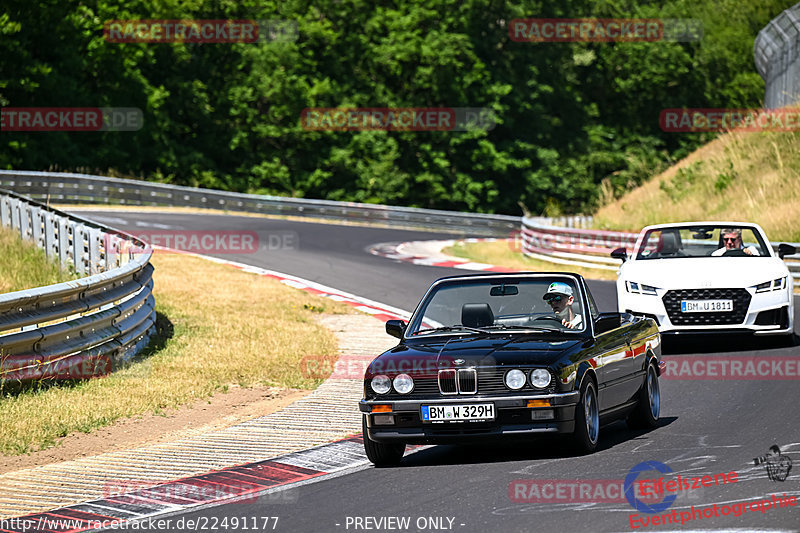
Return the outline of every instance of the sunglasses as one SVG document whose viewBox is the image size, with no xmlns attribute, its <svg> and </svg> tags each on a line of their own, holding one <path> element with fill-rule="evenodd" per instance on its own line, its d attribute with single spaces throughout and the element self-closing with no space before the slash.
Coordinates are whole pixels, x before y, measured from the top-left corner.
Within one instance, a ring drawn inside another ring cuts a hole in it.
<svg viewBox="0 0 800 533">
<path fill-rule="evenodd" d="M 556 296 L 547 298 L 548 303 L 549 302 L 553 301 L 554 302 L 560 302 L 565 297 L 558 295 L 560 296 Z"/>
<path fill-rule="evenodd" d="M 731 238 L 727 238 L 723 237 L 723 241 L 726 242 L 734 242 L 739 239 L 738 238 L 738 237 Z"/>
</svg>

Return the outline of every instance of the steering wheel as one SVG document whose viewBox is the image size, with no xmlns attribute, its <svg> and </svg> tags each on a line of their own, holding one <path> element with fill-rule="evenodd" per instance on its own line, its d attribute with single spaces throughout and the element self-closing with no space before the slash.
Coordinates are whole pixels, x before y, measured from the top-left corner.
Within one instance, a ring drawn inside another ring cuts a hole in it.
<svg viewBox="0 0 800 533">
<path fill-rule="evenodd" d="M 556 322 L 559 326 L 563 326 L 562 320 L 560 318 L 553 314 L 548 314 L 550 315 L 545 315 L 539 316 L 531 320 L 533 321 L 530 322 L 534 322 L 542 320 L 547 320 Z"/>
<path fill-rule="evenodd" d="M 731 250 L 726 250 L 722 255 L 722 257 L 730 256 L 733 257 L 741 257 L 749 255 L 742 249 L 729 249 Z"/>
</svg>

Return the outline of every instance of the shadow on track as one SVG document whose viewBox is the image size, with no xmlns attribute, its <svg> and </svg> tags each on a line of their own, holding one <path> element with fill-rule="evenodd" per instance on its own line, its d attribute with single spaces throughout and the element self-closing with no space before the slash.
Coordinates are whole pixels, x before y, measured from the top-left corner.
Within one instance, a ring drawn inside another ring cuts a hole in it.
<svg viewBox="0 0 800 533">
<path fill-rule="evenodd" d="M 404 456 L 399 468 L 496 463 L 552 459 L 565 459 L 579 457 L 592 457 L 574 451 L 567 436 L 550 436 L 525 439 L 503 440 L 499 439 L 493 442 L 457 445 L 439 445 Z M 623 421 L 617 421 L 602 427 L 598 448 L 593 455 L 611 449 L 620 444 L 634 440 L 647 440 L 649 433 L 667 426 L 676 421 L 678 417 L 665 417 L 660 419 L 657 427 L 649 430 L 629 430 Z"/>
<path fill-rule="evenodd" d="M 773 350 L 790 350 L 787 354 L 791 353 L 792 348 L 800 347 L 800 337 L 795 334 L 791 339 L 782 337 L 759 337 L 752 335 L 685 335 L 662 335 L 662 354 L 667 355 L 730 352 L 747 352 Z"/>
</svg>

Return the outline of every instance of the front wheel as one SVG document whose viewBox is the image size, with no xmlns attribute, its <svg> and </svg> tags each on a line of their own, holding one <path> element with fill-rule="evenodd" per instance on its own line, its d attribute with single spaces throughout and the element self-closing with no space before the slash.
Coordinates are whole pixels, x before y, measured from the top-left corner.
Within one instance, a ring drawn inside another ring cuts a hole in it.
<svg viewBox="0 0 800 533">
<path fill-rule="evenodd" d="M 585 376 L 580 389 L 580 398 L 575 411 L 575 428 L 572 441 L 579 452 L 590 453 L 594 452 L 597 446 L 599 438 L 599 409 L 596 386 L 593 381 L 589 376 Z"/>
<path fill-rule="evenodd" d="M 645 382 L 640 390 L 638 402 L 635 408 L 626 421 L 629 427 L 635 429 L 648 429 L 656 426 L 660 415 L 660 389 L 658 377 L 656 370 L 655 364 L 651 363 L 648 366 Z"/>
<path fill-rule="evenodd" d="M 406 447 L 404 443 L 382 443 L 371 440 L 368 435 L 366 420 L 366 415 L 362 415 L 362 421 L 363 441 L 365 450 L 367 457 L 376 467 L 397 466 L 400 462 L 403 456 Z"/>
</svg>

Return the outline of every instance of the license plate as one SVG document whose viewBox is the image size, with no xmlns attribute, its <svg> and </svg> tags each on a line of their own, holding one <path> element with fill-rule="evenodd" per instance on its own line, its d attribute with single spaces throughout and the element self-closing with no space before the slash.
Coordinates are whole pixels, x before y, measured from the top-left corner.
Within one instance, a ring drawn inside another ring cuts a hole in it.
<svg viewBox="0 0 800 533">
<path fill-rule="evenodd" d="M 733 311 L 733 300 L 683 300 L 681 303 L 681 312 L 686 313 L 709 312 L 726 312 Z"/>
<path fill-rule="evenodd" d="M 424 405 L 421 407 L 422 413 L 422 420 L 426 422 L 431 422 L 484 421 L 494 420 L 494 406 L 491 402 L 486 404 L 443 405 Z"/>
</svg>

